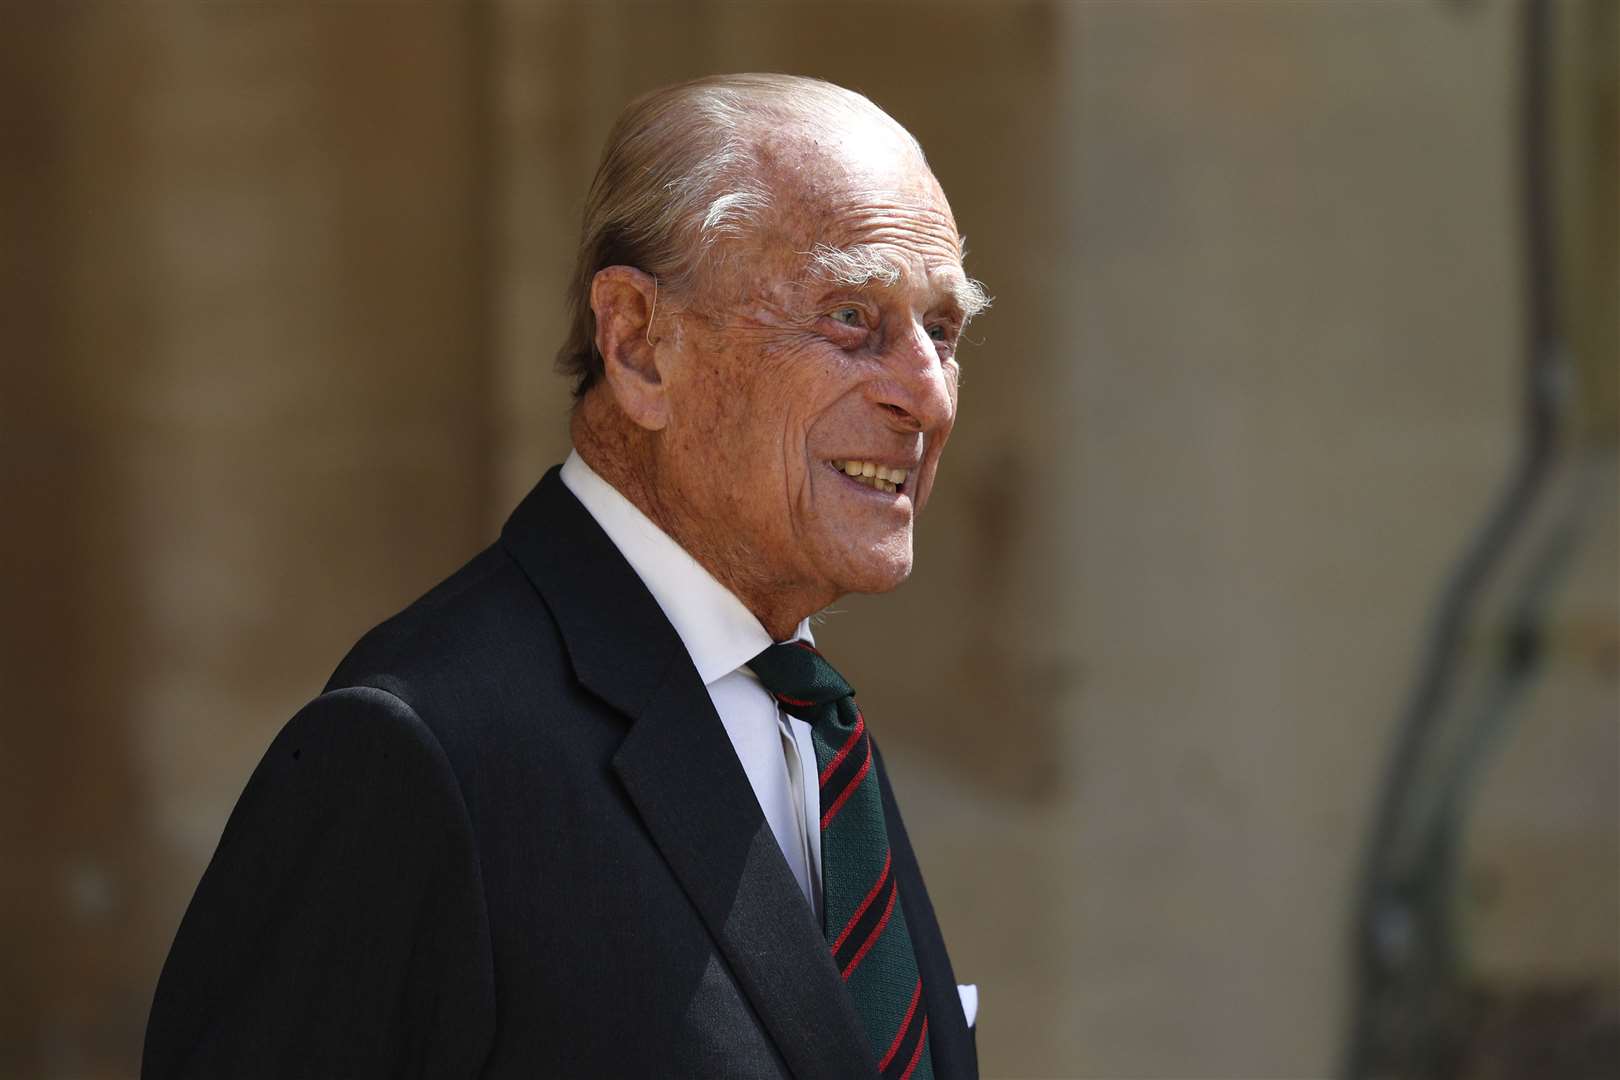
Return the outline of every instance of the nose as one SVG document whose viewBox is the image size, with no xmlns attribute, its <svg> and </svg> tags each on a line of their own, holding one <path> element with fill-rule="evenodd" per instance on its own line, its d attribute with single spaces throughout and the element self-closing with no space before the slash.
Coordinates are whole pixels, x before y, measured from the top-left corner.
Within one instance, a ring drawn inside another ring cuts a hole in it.
<svg viewBox="0 0 1620 1080">
<path fill-rule="evenodd" d="M 906 433 L 931 432 L 949 426 L 954 416 L 953 376 L 946 368 L 938 352 L 937 345 L 921 322 L 913 319 L 907 331 L 901 335 L 883 355 L 883 375 L 868 385 L 868 397 L 883 410 L 892 426 Z"/>
</svg>

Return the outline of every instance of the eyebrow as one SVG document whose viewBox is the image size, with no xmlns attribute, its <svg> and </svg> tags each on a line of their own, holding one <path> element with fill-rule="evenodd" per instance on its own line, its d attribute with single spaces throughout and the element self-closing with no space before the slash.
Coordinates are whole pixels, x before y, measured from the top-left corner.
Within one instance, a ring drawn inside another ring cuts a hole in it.
<svg viewBox="0 0 1620 1080">
<path fill-rule="evenodd" d="M 800 252 L 808 261 L 811 273 L 825 280 L 844 287 L 857 288 L 876 283 L 890 287 L 899 281 L 902 271 L 898 264 L 875 246 L 863 244 L 842 248 L 818 242 L 807 252 Z M 982 283 L 969 277 L 952 283 L 949 292 L 964 325 L 991 305 L 992 300 Z"/>
</svg>

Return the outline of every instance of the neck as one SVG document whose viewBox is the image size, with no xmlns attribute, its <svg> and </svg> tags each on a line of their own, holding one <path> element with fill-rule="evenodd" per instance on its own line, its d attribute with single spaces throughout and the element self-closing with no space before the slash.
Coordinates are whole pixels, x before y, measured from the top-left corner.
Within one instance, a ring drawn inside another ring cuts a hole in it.
<svg viewBox="0 0 1620 1080">
<path fill-rule="evenodd" d="M 720 532 L 713 517 L 694 512 L 687 501 L 670 492 L 669 485 L 660 483 L 656 434 L 639 427 L 626 418 L 600 386 L 575 404 L 569 432 L 575 449 L 587 464 L 697 561 L 705 570 L 741 601 L 776 642 L 790 639 L 801 621 L 838 598 L 799 582 L 779 580 L 761 572 L 759 560 L 735 537 Z"/>
</svg>

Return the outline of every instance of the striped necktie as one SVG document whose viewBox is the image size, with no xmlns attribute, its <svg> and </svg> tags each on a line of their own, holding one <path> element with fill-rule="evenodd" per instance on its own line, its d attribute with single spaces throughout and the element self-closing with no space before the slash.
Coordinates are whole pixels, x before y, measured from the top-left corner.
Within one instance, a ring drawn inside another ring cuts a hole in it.
<svg viewBox="0 0 1620 1080">
<path fill-rule="evenodd" d="M 851 688 L 813 646 L 799 641 L 771 645 L 748 664 L 786 712 L 810 723 L 819 771 L 824 933 L 886 1080 L 933 1080 L 926 1004 L 893 870 L 871 741 Z"/>
</svg>

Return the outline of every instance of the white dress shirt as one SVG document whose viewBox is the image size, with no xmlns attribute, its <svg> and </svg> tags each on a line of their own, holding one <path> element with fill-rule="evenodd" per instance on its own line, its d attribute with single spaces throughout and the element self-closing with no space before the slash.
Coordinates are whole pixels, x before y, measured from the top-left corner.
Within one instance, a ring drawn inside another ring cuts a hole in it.
<svg viewBox="0 0 1620 1080">
<path fill-rule="evenodd" d="M 647 587 L 690 655 L 789 867 L 819 923 L 821 915 L 819 801 L 818 771 L 809 724 L 783 713 L 746 663 L 772 643 L 772 638 L 741 601 L 573 451 L 560 470 L 561 481 L 577 497 Z M 801 622 L 792 640 L 813 641 L 807 622 Z"/>
</svg>

